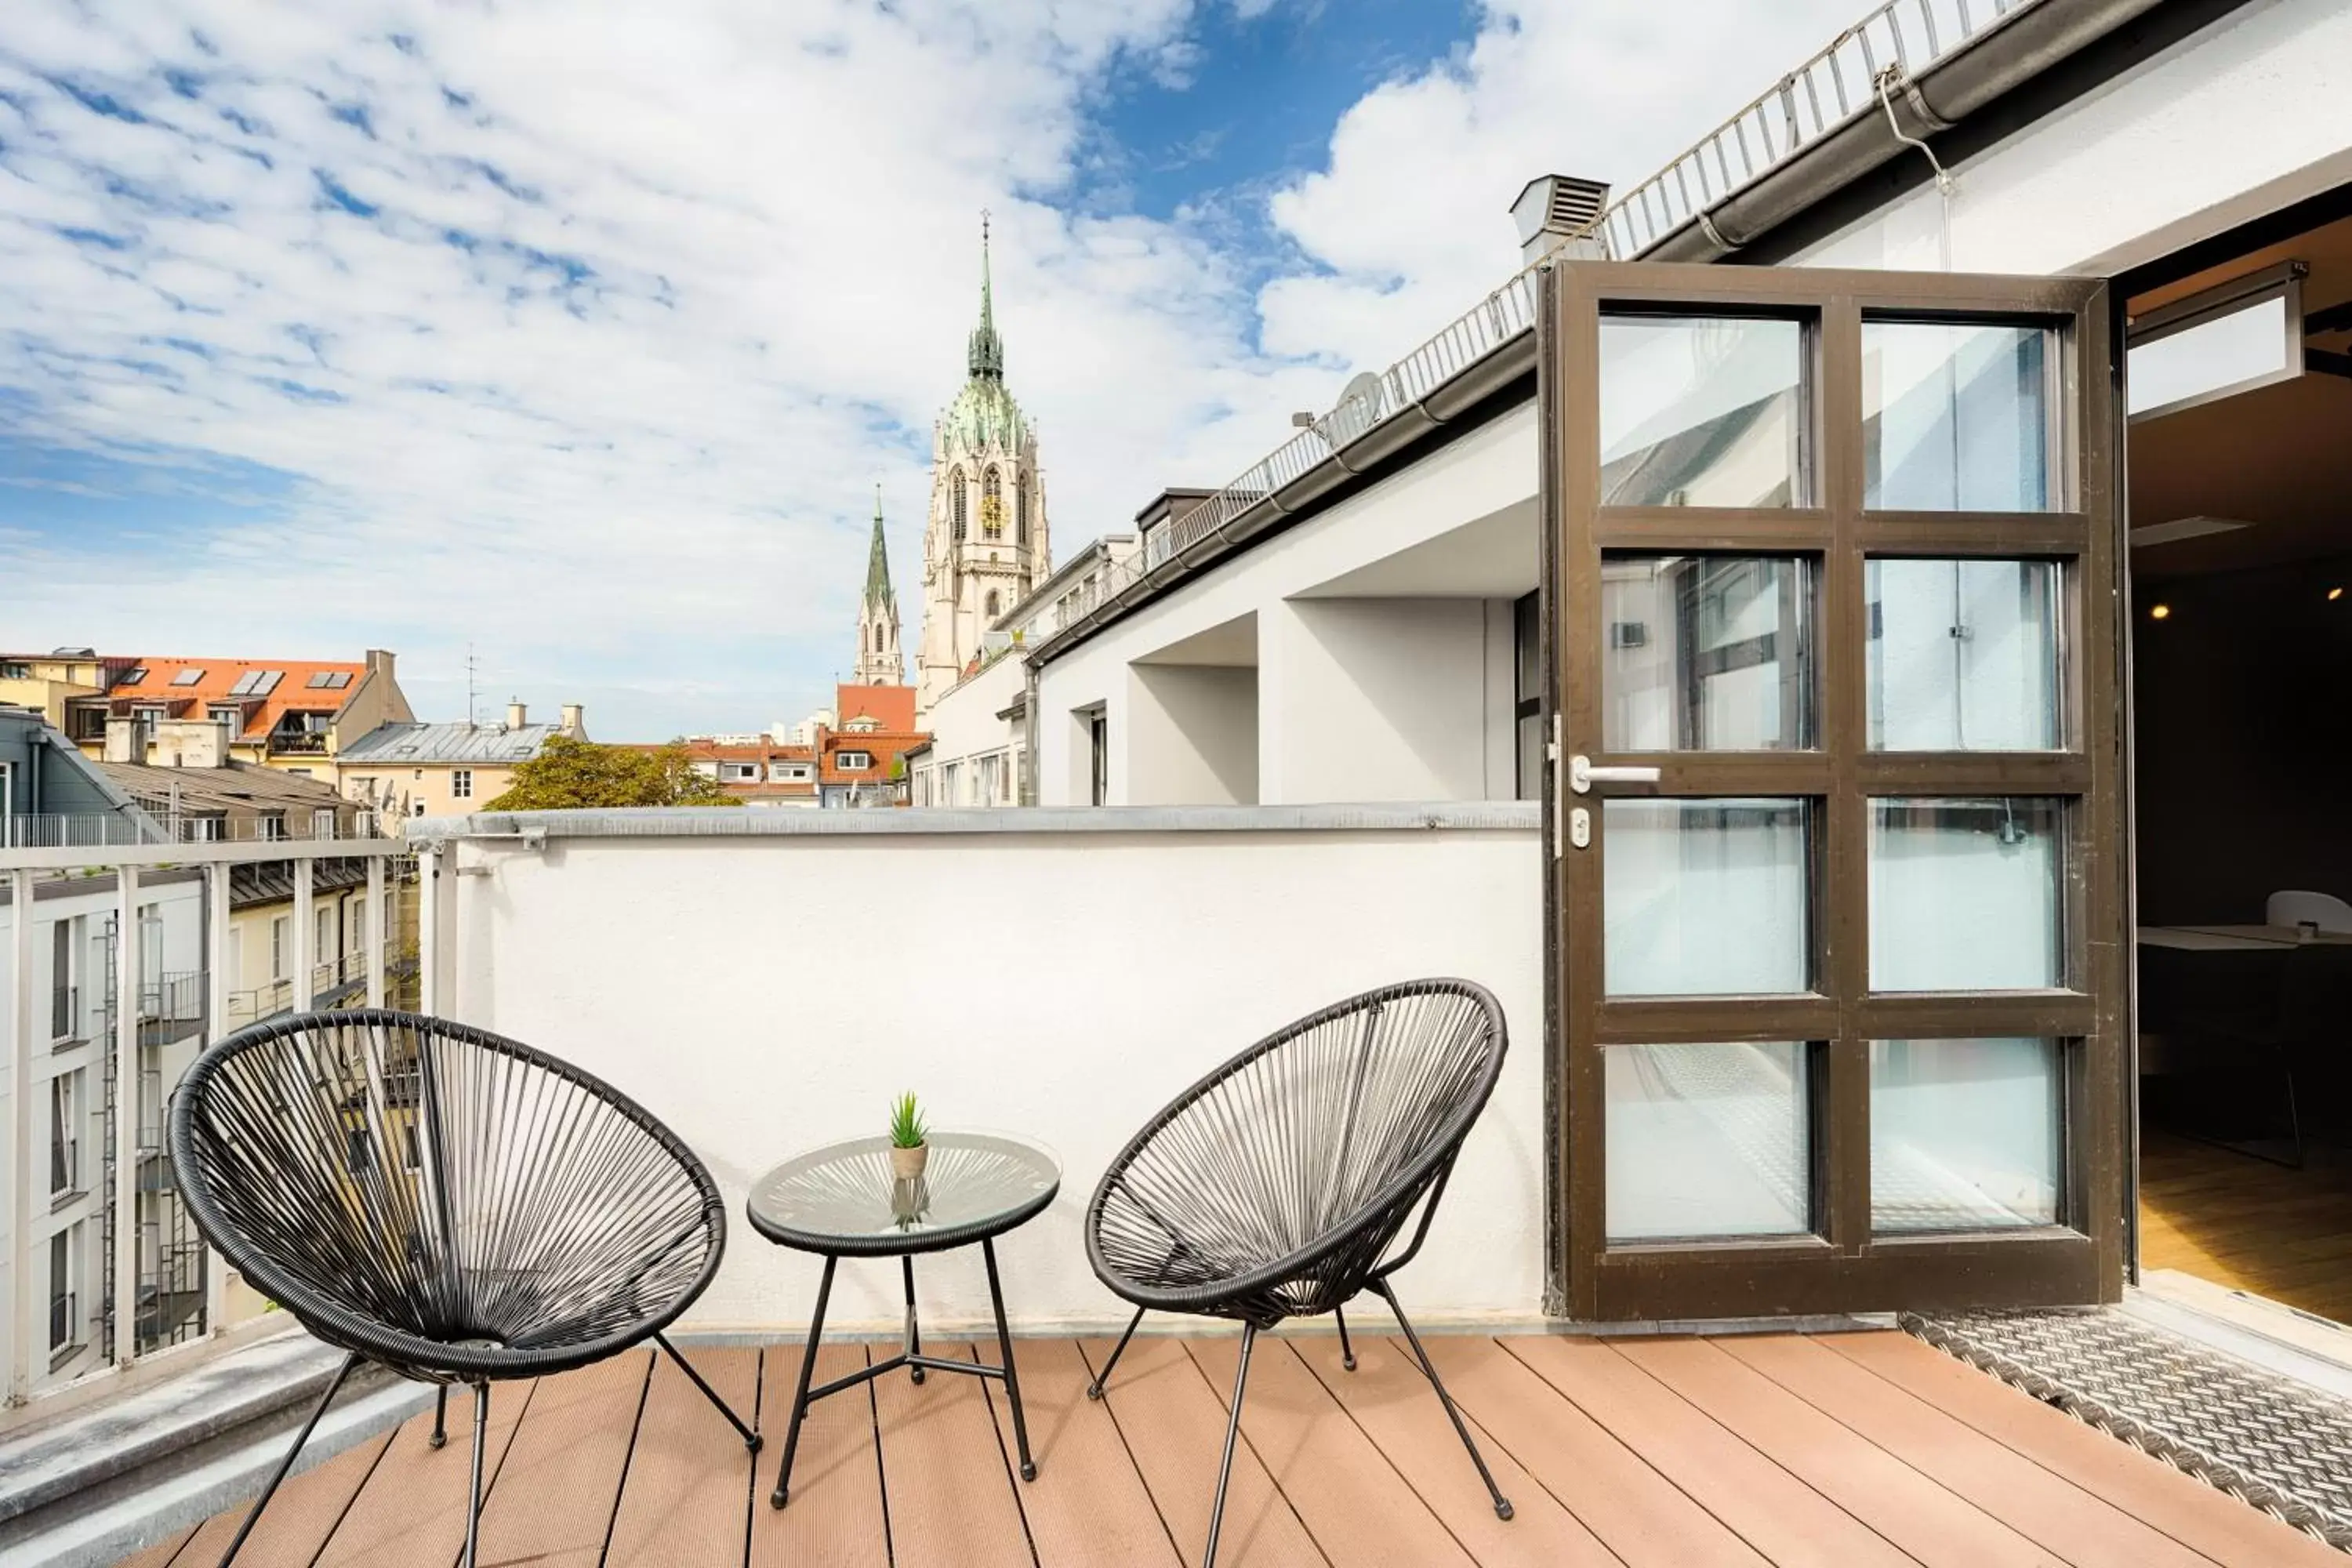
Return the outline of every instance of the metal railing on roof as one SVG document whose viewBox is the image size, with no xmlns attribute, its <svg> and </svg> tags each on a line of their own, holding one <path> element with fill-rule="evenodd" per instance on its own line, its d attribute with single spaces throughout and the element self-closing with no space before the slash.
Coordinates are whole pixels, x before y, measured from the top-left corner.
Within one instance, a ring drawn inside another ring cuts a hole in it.
<svg viewBox="0 0 2352 1568">
<path fill-rule="evenodd" d="M 1798 68 L 1609 206 L 1588 228 L 1561 239 L 1595 239 L 1612 258 L 1633 259 L 1706 210 L 1758 180 L 1857 115 L 1883 111 L 1879 93 L 1883 72 L 1906 80 L 2041 0 L 1887 0 Z M 1298 433 L 1193 509 L 1147 531 L 1141 548 L 1125 567 L 1106 574 L 1102 598 L 1112 599 L 1168 561 L 1213 537 L 1249 510 L 1382 422 L 1417 403 L 1535 325 L 1538 259 L 1371 381 L 1374 384 Z"/>
<path fill-rule="evenodd" d="M 2041 0 L 1888 0 L 1803 64 L 1612 205 L 1596 226 L 1612 257 L 1633 258 L 1856 116 L 1882 112 L 1879 81 L 1892 67 L 1902 80 L 1913 78 L 2011 16 L 2039 4 Z"/>
</svg>

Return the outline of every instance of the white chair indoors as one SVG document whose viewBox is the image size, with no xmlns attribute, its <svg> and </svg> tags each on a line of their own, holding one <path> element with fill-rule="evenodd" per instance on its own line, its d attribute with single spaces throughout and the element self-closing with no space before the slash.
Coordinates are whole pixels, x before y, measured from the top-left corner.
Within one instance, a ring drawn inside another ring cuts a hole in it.
<svg viewBox="0 0 2352 1568">
<path fill-rule="evenodd" d="M 2305 890 L 2279 890 L 2268 897 L 2265 921 L 2273 927 L 2292 927 L 2307 922 L 2315 924 L 2320 931 L 2331 933 L 2352 933 L 2352 904 L 2332 895 Z"/>
</svg>

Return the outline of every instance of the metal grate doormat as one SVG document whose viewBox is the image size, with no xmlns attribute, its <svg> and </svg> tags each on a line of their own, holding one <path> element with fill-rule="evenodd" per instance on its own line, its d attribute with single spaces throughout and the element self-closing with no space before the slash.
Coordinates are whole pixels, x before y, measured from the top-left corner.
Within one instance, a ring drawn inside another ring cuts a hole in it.
<svg viewBox="0 0 2352 1568">
<path fill-rule="evenodd" d="M 1997 1311 L 1928 1318 L 1905 1312 L 1898 1321 L 1906 1331 L 2096 1427 L 2338 1548 L 2352 1552 L 2352 1404 L 2113 1310 L 2089 1311 Z"/>
</svg>

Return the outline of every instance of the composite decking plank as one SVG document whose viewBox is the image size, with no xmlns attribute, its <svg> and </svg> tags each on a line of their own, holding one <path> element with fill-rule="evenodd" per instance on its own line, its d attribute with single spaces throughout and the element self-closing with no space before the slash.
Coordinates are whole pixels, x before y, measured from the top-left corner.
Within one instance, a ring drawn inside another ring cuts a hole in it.
<svg viewBox="0 0 2352 1568">
<path fill-rule="evenodd" d="M 1717 1341 L 1731 1354 L 2077 1568 L 2200 1568 L 2209 1561 L 2108 1503 L 2065 1476 L 2016 1453 L 1811 1338 L 1767 1335 Z"/>
<path fill-rule="evenodd" d="M 1336 1563 L 1394 1561 L 1437 1567 L 1477 1568 L 1454 1535 L 1306 1366 L 1296 1348 L 1277 1338 L 1261 1336 L 1255 1350 L 1243 1401 L 1242 1433 L 1328 1559 Z M 1221 1402 L 1228 1402 L 1238 1361 L 1239 1340 L 1223 1337 L 1189 1342 L 1186 1348 Z M 1336 1339 L 1311 1342 L 1314 1353 L 1327 1352 L 1336 1366 L 1339 1352 Z"/>
<path fill-rule="evenodd" d="M 449 1402 L 448 1443 L 437 1451 L 428 1445 L 434 1418 L 429 1408 L 403 1423 L 316 1560 L 318 1568 L 402 1568 L 456 1563 L 465 1535 L 474 1413 L 470 1391 L 453 1388 Z M 492 1496 L 514 1434 L 538 1390 L 534 1381 L 491 1384 L 484 1466 L 484 1493 Z"/>
<path fill-rule="evenodd" d="M 1024 1410 L 1039 1475 L 1020 1494 L 1037 1558 L 1043 1568 L 1082 1568 L 1094 1563 L 1138 1564 L 1151 1568 L 1181 1568 L 1182 1561 L 1114 1420 L 1102 1404 L 1084 1397 L 1091 1373 L 1073 1341 L 1024 1340 L 1016 1348 Z M 1013 1426 L 1002 1386 L 984 1387 L 1004 1452 L 1017 1454 Z"/>
<path fill-rule="evenodd" d="M 1755 1568 L 1766 1562 L 1750 1545 L 1494 1339 L 1450 1337 L 1433 1355 L 1456 1402 L 1556 1499 L 1630 1568 L 1695 1568 L 1714 1563 Z M 1389 1342 L 1406 1354 L 1400 1341 Z"/>
<path fill-rule="evenodd" d="M 1430 1384 L 1403 1347 L 1389 1340 L 1370 1336 L 1357 1341 L 1358 1369 L 1348 1373 L 1323 1342 L 1285 1342 L 1483 1568 L 1619 1568 L 1619 1560 L 1524 1469 L 1488 1432 L 1470 1424 L 1489 1467 L 1515 1514 L 1507 1522 L 1496 1516 L 1488 1494 Z M 1453 1336 L 1426 1341 L 1444 1377 Z"/>
<path fill-rule="evenodd" d="M 803 1351 L 799 1346 L 777 1345 L 765 1350 L 761 1378 L 761 1430 L 766 1436 L 754 1485 L 749 1563 L 751 1568 L 887 1568 L 890 1559 L 872 1397 L 863 1386 L 813 1404 L 804 1421 L 795 1458 L 788 1506 L 779 1511 L 771 1503 Z M 811 1381 L 817 1385 L 846 1374 L 867 1362 L 862 1346 L 829 1343 L 818 1349 Z"/>
<path fill-rule="evenodd" d="M 1226 1425 L 1226 1408 L 1179 1340 L 1151 1335 L 1131 1341 L 1105 1392 L 1105 1401 L 1185 1562 L 1197 1563 L 1204 1547 Z M 1222 1568 L 1323 1568 L 1328 1561 L 1245 1440 L 1236 1445 L 1217 1559 Z M 1099 1370 L 1111 1352 L 1111 1340 L 1087 1340 L 1080 1347 L 1090 1367 Z"/>
<path fill-rule="evenodd" d="M 1703 1338 L 1612 1340 L 1612 1348 L 1929 1568 L 2044 1568 L 2061 1560 Z"/>
<path fill-rule="evenodd" d="M 904 1568 L 1034 1568 L 1016 1480 L 1009 1468 L 985 1395 L 976 1376 L 933 1371 L 917 1386 L 905 1368 L 874 1379 L 873 1389 L 893 1563 Z M 961 1359 L 967 1351 L 943 1343 L 929 1353 Z"/>
<path fill-rule="evenodd" d="M 604 1561 L 612 1568 L 735 1568 L 745 1556 L 754 1458 L 736 1431 L 667 1355 L 656 1353 Z M 752 1349 L 695 1348 L 682 1352 L 735 1412 L 748 1420 L 755 1413 L 760 1353 Z"/>
<path fill-rule="evenodd" d="M 1819 1342 L 2029 1459 L 2068 1478 L 2150 1526 L 2219 1563 L 2294 1568 L 2344 1568 L 2345 1555 L 2297 1530 L 1906 1334 L 1876 1336 L 1821 1336 Z"/>
<path fill-rule="evenodd" d="M 484 1564 L 528 1561 L 536 1568 L 596 1568 L 609 1536 L 650 1370 L 651 1352 L 637 1349 L 582 1369 L 541 1378 L 509 1447 L 499 1483 L 485 1501 L 480 1526 L 480 1560 Z"/>
<path fill-rule="evenodd" d="M 310 1568 L 391 1443 L 393 1433 L 371 1437 L 309 1470 L 289 1477 L 272 1500 L 236 1559 L 238 1568 Z M 210 1568 L 226 1549 L 250 1506 L 248 1500 L 205 1521 L 174 1563 Z"/>
<path fill-rule="evenodd" d="M 1905 1568 L 1914 1561 L 1864 1523 L 1598 1339 L 1528 1336 L 1502 1341 L 1506 1349 L 1773 1563 L 1788 1568 L 1852 1564 L 1855 1568 Z"/>
</svg>

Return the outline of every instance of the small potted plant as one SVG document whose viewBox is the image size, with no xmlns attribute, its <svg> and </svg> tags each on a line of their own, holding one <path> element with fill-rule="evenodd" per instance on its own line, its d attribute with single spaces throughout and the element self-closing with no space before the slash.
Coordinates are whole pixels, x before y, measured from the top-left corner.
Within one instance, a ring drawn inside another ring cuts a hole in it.
<svg viewBox="0 0 2352 1568">
<path fill-rule="evenodd" d="M 891 1166 L 897 1181 L 910 1183 L 921 1177 L 928 1157 L 927 1125 L 920 1112 L 915 1094 L 907 1091 L 892 1102 L 889 1128 Z"/>
</svg>

